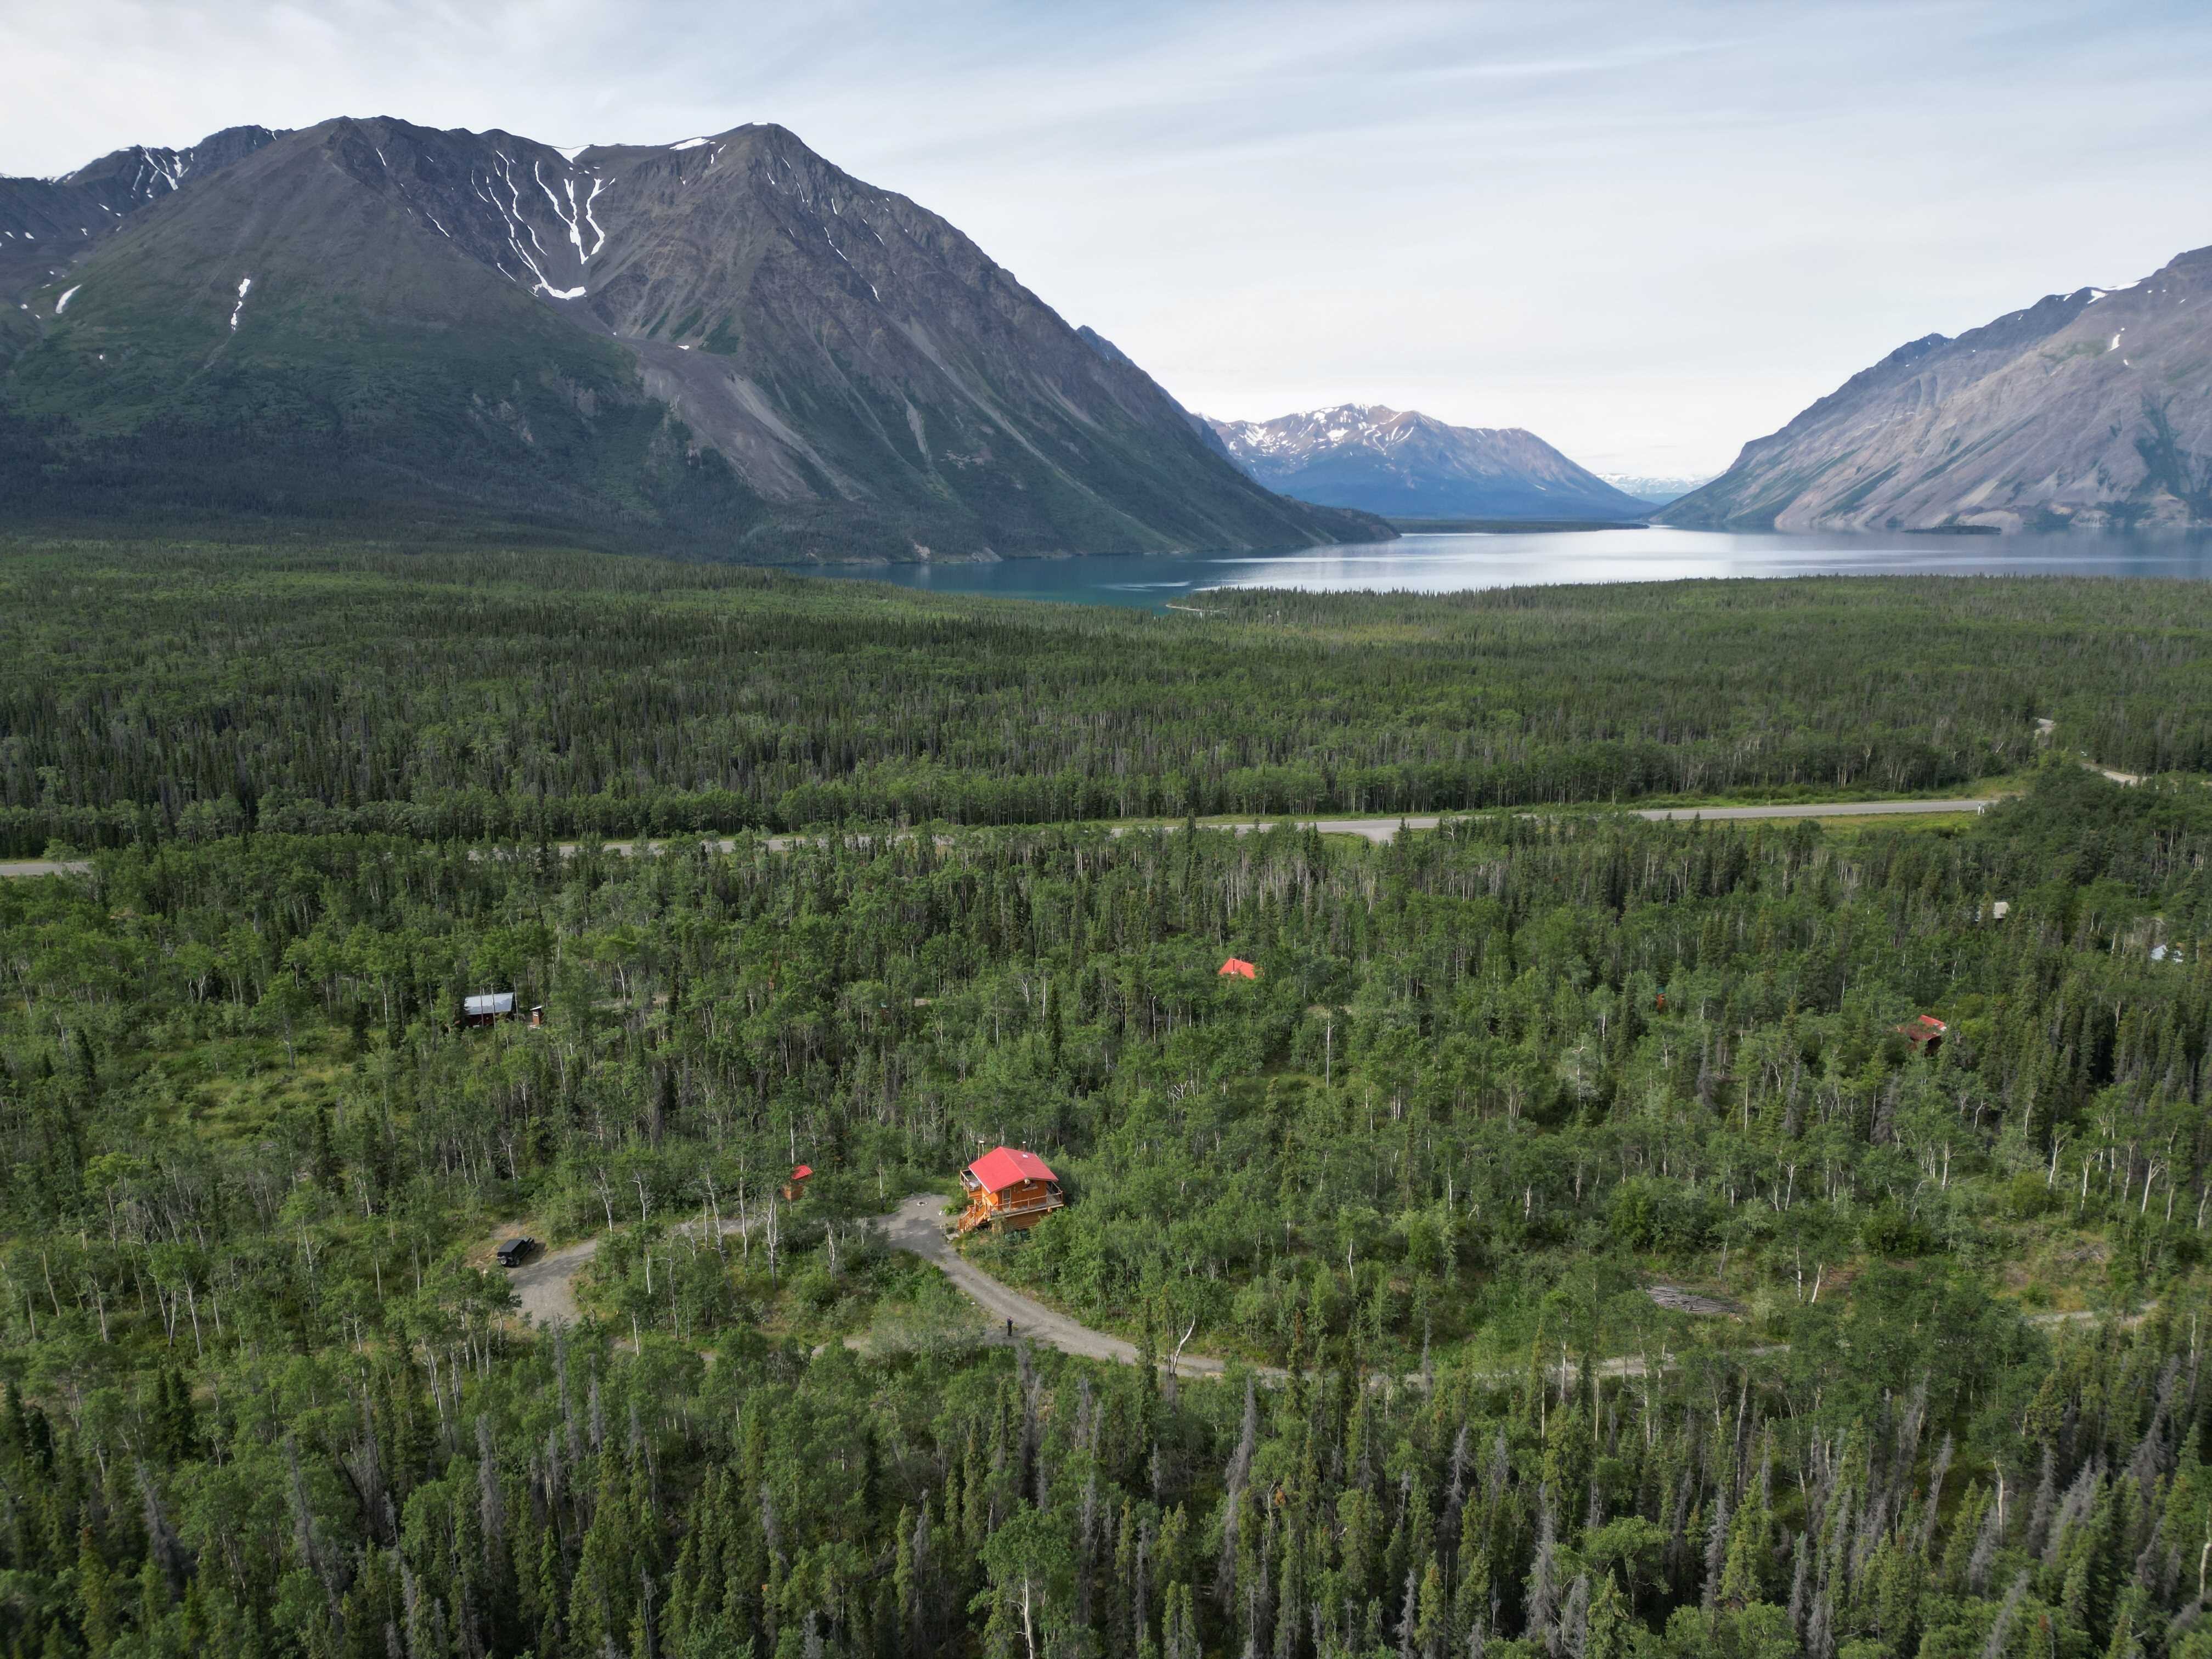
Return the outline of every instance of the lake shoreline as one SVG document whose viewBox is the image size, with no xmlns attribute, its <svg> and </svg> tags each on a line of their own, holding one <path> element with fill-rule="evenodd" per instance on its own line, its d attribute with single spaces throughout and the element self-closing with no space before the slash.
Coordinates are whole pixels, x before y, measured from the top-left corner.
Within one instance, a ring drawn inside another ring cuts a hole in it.
<svg viewBox="0 0 2212 1659">
<path fill-rule="evenodd" d="M 1731 579 L 1779 580 L 1818 575 L 1989 575 L 2130 576 L 2212 581 L 2212 532 L 2023 532 L 2004 536 L 1932 536 L 1907 532 L 1850 534 L 1712 532 L 1638 524 L 1563 532 L 1549 530 L 1419 532 L 1386 542 L 1338 544 L 1273 554 L 1121 555 L 793 570 L 829 580 L 873 580 L 922 592 L 1190 612 L 1194 596 L 1237 588 L 1273 588 L 1317 593 L 1452 594 L 1506 587 Z"/>
</svg>

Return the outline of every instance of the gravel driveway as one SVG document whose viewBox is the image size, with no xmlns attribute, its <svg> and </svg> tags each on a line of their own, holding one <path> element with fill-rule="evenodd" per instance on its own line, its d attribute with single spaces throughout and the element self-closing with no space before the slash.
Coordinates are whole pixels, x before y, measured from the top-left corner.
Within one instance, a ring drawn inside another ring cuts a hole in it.
<svg viewBox="0 0 2212 1659">
<path fill-rule="evenodd" d="M 1012 1334 L 1042 1342 L 1071 1355 L 1134 1364 L 1139 1354 L 1134 1343 L 1091 1329 L 996 1280 L 964 1259 L 945 1236 L 943 1230 L 946 1200 L 939 1194 L 918 1194 L 905 1200 L 884 1224 L 886 1242 L 934 1264 L 994 1320 L 994 1335 L 1005 1340 L 1012 1321 Z M 1219 1376 L 1225 1369 L 1222 1360 L 1185 1353 L 1175 1369 L 1181 1376 Z M 1279 1378 L 1286 1375 L 1273 1367 L 1252 1367 L 1259 1376 Z"/>
<path fill-rule="evenodd" d="M 509 1282 L 520 1297 L 520 1311 L 533 1323 L 541 1326 L 574 1322 L 580 1317 L 574 1291 L 575 1277 L 597 1252 L 600 1240 L 596 1237 L 560 1249 L 541 1251 L 509 1273 Z"/>
</svg>

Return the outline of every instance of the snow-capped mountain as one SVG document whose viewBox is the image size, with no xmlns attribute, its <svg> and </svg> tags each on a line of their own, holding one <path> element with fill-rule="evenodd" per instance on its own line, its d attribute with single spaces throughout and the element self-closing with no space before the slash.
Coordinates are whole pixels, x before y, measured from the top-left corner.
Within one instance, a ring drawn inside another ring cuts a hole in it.
<svg viewBox="0 0 2212 1659">
<path fill-rule="evenodd" d="M 280 136 L 262 126 L 240 126 L 220 131 L 185 149 L 135 145 L 112 153 L 57 179 L 0 178 L 0 293 L 58 275 L 94 245 L 117 231 L 134 212 L 173 194 L 187 179 L 207 176 L 254 152 Z"/>
<path fill-rule="evenodd" d="M 1459 428 L 1420 413 L 1364 404 L 1345 404 L 1260 422 L 1209 420 L 1206 423 L 1239 466 L 1272 489 L 1320 504 L 1352 507 L 1401 518 L 1468 517 L 1540 520 L 1638 520 L 1649 505 L 1613 487 L 1525 429 Z"/>
<path fill-rule="evenodd" d="M 79 513 L 167 509 L 477 519 L 602 529 L 653 546 L 775 560 L 1284 548 L 1388 533 L 1370 520 L 1273 495 L 1217 453 L 1139 367 L 1096 348 L 956 228 L 913 201 L 846 174 L 779 125 L 750 125 L 673 143 L 556 147 L 501 131 L 442 131 L 383 118 L 334 120 L 290 133 L 238 128 L 185 151 L 125 149 L 59 180 L 0 179 L 0 500 Z"/>
<path fill-rule="evenodd" d="M 1636 498 L 1656 507 L 1677 500 L 1711 482 L 1717 474 L 1711 471 L 1692 475 L 1666 474 L 1659 475 L 1608 472 L 1599 475 L 1609 483 Z"/>
</svg>

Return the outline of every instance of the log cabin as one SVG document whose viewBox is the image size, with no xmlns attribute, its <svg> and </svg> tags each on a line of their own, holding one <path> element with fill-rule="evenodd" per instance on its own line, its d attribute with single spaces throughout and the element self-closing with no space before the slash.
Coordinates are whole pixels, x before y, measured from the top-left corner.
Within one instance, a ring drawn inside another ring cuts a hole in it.
<svg viewBox="0 0 2212 1659">
<path fill-rule="evenodd" d="M 987 1226 L 997 1231 L 1025 1230 L 1066 1202 L 1057 1176 L 1043 1160 L 1030 1152 L 1000 1146 L 977 1159 L 962 1172 L 961 1180 L 969 1201 L 957 1223 L 957 1231 L 965 1235 Z"/>
</svg>

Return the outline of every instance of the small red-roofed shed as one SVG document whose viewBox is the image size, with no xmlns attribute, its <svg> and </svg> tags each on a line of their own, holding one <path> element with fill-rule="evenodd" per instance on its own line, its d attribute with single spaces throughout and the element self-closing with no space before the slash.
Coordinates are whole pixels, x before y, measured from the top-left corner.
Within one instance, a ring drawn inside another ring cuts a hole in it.
<svg viewBox="0 0 2212 1659">
<path fill-rule="evenodd" d="M 1925 1054 L 1933 1054 L 1938 1049 L 1948 1030 L 1947 1023 L 1923 1013 L 1896 1029 L 1899 1034 L 1906 1037 L 1917 1051 Z"/>
<path fill-rule="evenodd" d="M 1218 971 L 1218 976 L 1236 976 L 1255 981 L 1259 975 L 1259 971 L 1255 964 L 1241 957 L 1232 957 L 1224 963 Z"/>
<path fill-rule="evenodd" d="M 963 1234 L 987 1226 L 998 1230 L 1026 1230 L 1066 1202 L 1058 1178 L 1043 1159 L 1029 1151 L 1000 1146 L 975 1159 L 961 1175 L 962 1184 L 968 1195 L 968 1206 L 957 1224 Z"/>
<path fill-rule="evenodd" d="M 781 1190 L 781 1195 L 786 1202 L 796 1202 L 804 1194 L 806 1183 L 814 1172 L 809 1165 L 800 1164 L 793 1169 Z"/>
</svg>

